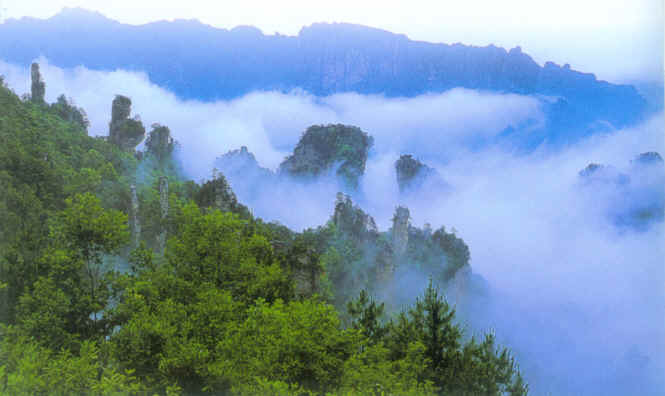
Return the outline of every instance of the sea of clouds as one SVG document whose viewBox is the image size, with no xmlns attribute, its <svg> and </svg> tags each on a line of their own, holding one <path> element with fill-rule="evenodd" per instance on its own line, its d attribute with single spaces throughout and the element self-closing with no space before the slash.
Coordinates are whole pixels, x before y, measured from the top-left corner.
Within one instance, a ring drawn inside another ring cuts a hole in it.
<svg viewBox="0 0 665 396">
<path fill-rule="evenodd" d="M 60 69 L 40 60 L 49 103 L 63 92 L 88 113 L 91 135 L 107 135 L 114 94 L 124 94 L 133 100 L 133 114 L 139 114 L 146 126 L 156 122 L 168 126 L 182 147 L 179 154 L 189 178 L 199 181 L 210 178 L 215 157 L 246 145 L 262 166 L 274 170 L 291 151 L 308 125 L 342 123 L 358 126 L 375 138 L 355 201 L 376 220 L 380 229 L 388 229 L 396 205 L 408 205 L 414 225 L 453 226 L 470 247 L 473 272 L 485 278 L 491 290 L 490 297 L 474 303 L 470 331 L 491 330 L 516 353 L 534 394 L 664 394 L 665 382 L 665 230 L 662 220 L 641 228 L 618 227 L 607 214 L 630 198 L 610 184 L 594 188 L 585 187 L 577 173 L 591 162 L 613 165 L 620 171 L 633 175 L 633 182 L 652 195 L 665 194 L 663 167 L 642 180 L 632 169 L 631 160 L 644 151 L 665 152 L 663 112 L 631 128 L 591 136 L 571 146 L 554 149 L 544 146 L 525 154 L 506 144 L 483 144 L 510 128 L 526 132 L 544 126 L 543 98 L 458 89 L 410 98 L 390 98 L 353 94 L 316 97 L 304 92 L 255 92 L 234 100 L 209 103 L 179 100 L 174 94 L 151 83 L 145 74 L 125 71 L 100 72 L 84 68 Z M 259 216 L 299 229 L 321 225 L 330 218 L 338 186 L 333 179 L 324 179 L 312 185 L 286 183 L 239 198 Z M 393 162 L 402 154 L 412 154 L 437 170 L 446 182 L 446 188 L 432 188 L 405 195 L 398 192 Z M 0 62 L 0 74 L 18 95 L 30 91 L 29 69 Z M 412 281 L 414 296 L 422 292 L 422 280 Z"/>
</svg>

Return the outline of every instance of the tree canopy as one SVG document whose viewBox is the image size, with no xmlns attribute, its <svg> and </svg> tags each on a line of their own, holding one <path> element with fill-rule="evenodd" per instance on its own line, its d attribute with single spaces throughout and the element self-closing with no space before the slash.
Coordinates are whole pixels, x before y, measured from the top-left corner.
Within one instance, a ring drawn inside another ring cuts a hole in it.
<svg viewBox="0 0 665 396">
<path fill-rule="evenodd" d="M 23 101 L 5 87 L 0 87 L 0 333 L 0 395 L 55 394 L 143 395 L 147 394 L 328 395 L 524 395 L 528 389 L 509 351 L 498 346 L 492 333 L 480 340 L 466 337 L 455 321 L 455 311 L 438 290 L 458 269 L 468 264 L 470 255 L 465 242 L 443 228 L 433 233 L 407 225 L 407 253 L 397 256 L 392 253 L 391 232 L 379 232 L 372 218 L 342 195 L 329 222 L 316 229 L 295 232 L 279 224 L 264 222 L 239 202 L 221 174 L 200 185 L 183 177 L 173 153 L 176 146 L 166 126 L 154 125 L 143 153 L 134 151 L 135 141 L 118 144 L 122 126 L 129 126 L 129 98 L 119 97 L 112 102 L 114 139 L 88 137 L 84 113 L 62 97 L 53 106 L 35 99 L 45 87 L 39 76 L 31 100 Z M 409 265 L 428 269 L 432 280 L 422 296 L 410 305 L 399 310 L 375 297 L 396 267 Z M 339 133 L 324 136 L 319 127 L 311 131 L 314 140 L 335 135 L 334 158 L 346 161 L 343 173 L 362 166 L 371 141 L 361 130 L 329 125 Z M 132 139 L 143 138 L 138 128 Z M 360 151 L 352 149 L 360 138 Z"/>
</svg>

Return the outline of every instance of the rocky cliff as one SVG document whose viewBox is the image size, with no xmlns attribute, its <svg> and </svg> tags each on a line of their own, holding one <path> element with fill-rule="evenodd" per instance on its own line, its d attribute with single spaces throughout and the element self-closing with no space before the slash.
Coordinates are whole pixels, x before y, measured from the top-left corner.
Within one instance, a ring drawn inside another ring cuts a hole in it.
<svg viewBox="0 0 665 396">
<path fill-rule="evenodd" d="M 116 95 L 112 103 L 112 112 L 111 121 L 109 125 L 109 141 L 128 151 L 133 151 L 136 147 L 145 137 L 145 129 L 138 115 L 130 119 L 131 109 L 131 99 L 122 95 Z"/>
<path fill-rule="evenodd" d="M 99 14 L 77 9 L 67 9 L 47 20 L 25 18 L 18 20 L 11 19 L 0 25 L 0 58 L 10 62 L 27 65 L 41 55 L 59 67 L 85 66 L 93 69 L 114 70 L 119 68 L 146 72 L 152 82 L 172 90 L 180 97 L 206 100 L 237 97 L 255 90 L 278 90 L 287 92 L 298 87 L 319 96 L 345 92 L 394 96 L 412 96 L 430 92 L 440 92 L 455 87 L 546 96 L 557 99 L 550 110 L 553 114 L 552 126 L 560 132 L 599 120 L 607 121 L 618 127 L 640 120 L 646 108 L 645 101 L 632 86 L 611 84 L 597 79 L 593 74 L 574 70 L 568 65 L 561 66 L 550 62 L 540 65 L 518 47 L 509 50 L 491 45 L 484 47 L 414 41 L 403 35 L 363 26 L 341 23 L 312 25 L 301 30 L 298 36 L 265 35 L 253 27 L 240 27 L 229 30 L 219 29 L 190 20 L 163 21 L 137 26 L 120 24 Z"/>
<path fill-rule="evenodd" d="M 249 216 L 249 212 L 248 208 L 239 202 L 234 192 L 223 174 L 215 171 L 211 180 L 205 182 L 195 196 L 194 199 L 199 206 L 203 208 L 217 209 L 223 212 L 232 212 L 240 215 L 245 218 Z"/>
<path fill-rule="evenodd" d="M 31 63 L 31 101 L 35 103 L 41 104 L 45 104 L 45 85 L 40 72 L 39 63 Z"/>
<path fill-rule="evenodd" d="M 315 125 L 310 127 L 305 131 L 291 155 L 286 158 L 279 168 L 279 172 L 296 178 L 303 179 L 313 178 L 334 170 L 335 173 L 349 189 L 355 189 L 358 185 L 359 178 L 364 172 L 369 150 L 373 143 L 373 138 L 359 128 L 340 124 L 333 125 Z"/>
<path fill-rule="evenodd" d="M 145 143 L 146 150 L 146 154 L 153 156 L 160 162 L 163 162 L 169 159 L 175 148 L 176 143 L 175 142 L 171 135 L 170 129 L 168 127 L 158 124 L 153 124 L 151 130 Z"/>
<path fill-rule="evenodd" d="M 410 191 L 416 191 L 425 186 L 430 187 L 445 187 L 446 184 L 439 174 L 435 169 L 428 166 L 412 156 L 412 155 L 400 155 L 400 157 L 395 163 L 396 178 L 400 192 L 403 193 Z"/>
<path fill-rule="evenodd" d="M 647 152 L 639 154 L 631 163 L 639 165 L 660 165 L 662 166 L 664 162 L 662 158 L 658 152 Z"/>
<path fill-rule="evenodd" d="M 392 221 L 393 221 L 393 225 L 391 231 L 392 236 L 393 250 L 397 257 L 402 257 L 406 252 L 408 244 L 410 215 L 409 209 L 405 207 L 400 206 L 396 208 Z"/>
<path fill-rule="evenodd" d="M 590 195 L 605 212 L 606 216 L 615 226 L 639 229 L 644 229 L 654 223 L 665 221 L 665 195 L 663 195 L 662 187 L 665 183 L 665 167 L 661 155 L 656 152 L 646 152 L 636 156 L 625 170 L 620 170 L 611 165 L 592 163 L 579 172 L 580 184 L 581 188 L 580 193 Z"/>
<path fill-rule="evenodd" d="M 378 228 L 373 218 L 353 203 L 350 197 L 342 193 L 338 193 L 336 197 L 334 212 L 332 220 L 338 231 L 347 235 L 359 241 L 363 241 L 376 239 L 378 235 Z"/>
</svg>

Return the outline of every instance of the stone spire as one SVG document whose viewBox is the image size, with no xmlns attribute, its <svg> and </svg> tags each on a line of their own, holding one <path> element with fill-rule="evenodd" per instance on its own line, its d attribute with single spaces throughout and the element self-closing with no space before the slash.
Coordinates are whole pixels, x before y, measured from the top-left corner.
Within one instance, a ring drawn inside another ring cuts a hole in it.
<svg viewBox="0 0 665 396">
<path fill-rule="evenodd" d="M 159 182 L 160 204 L 161 212 L 162 228 L 159 237 L 159 246 L 161 251 L 163 252 L 165 248 L 166 242 L 166 234 L 165 221 L 168 215 L 169 209 L 168 179 L 164 176 L 159 177 Z"/>
<path fill-rule="evenodd" d="M 109 126 L 109 141 L 128 151 L 133 151 L 138 144 L 145 138 L 145 128 L 137 115 L 133 118 L 129 118 L 131 111 L 131 99 L 122 95 L 116 95 L 112 103 L 112 117 Z"/>
<path fill-rule="evenodd" d="M 145 143 L 147 153 L 154 155 L 160 162 L 167 160 L 175 148 L 175 144 L 174 140 L 171 136 L 169 127 L 164 126 L 156 123 L 152 125 L 152 129 Z"/>
<path fill-rule="evenodd" d="M 35 62 L 31 66 L 31 102 L 41 104 L 45 103 L 45 84 L 40 73 L 39 64 Z"/>
<path fill-rule="evenodd" d="M 392 236 L 393 248 L 396 258 L 404 255 L 407 249 L 408 243 L 408 231 L 410 215 L 409 208 L 398 206 L 395 211 L 393 219 Z"/>
<path fill-rule="evenodd" d="M 134 246 L 137 247 L 139 246 L 141 230 L 140 222 L 138 217 L 139 207 L 139 203 L 135 184 L 130 185 L 131 195 L 131 222 Z"/>
</svg>

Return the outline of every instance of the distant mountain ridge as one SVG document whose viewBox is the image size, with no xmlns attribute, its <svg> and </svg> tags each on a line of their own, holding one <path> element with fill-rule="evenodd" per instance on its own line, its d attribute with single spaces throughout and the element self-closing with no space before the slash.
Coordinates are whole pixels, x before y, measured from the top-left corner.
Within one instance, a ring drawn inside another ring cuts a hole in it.
<svg viewBox="0 0 665 396">
<path fill-rule="evenodd" d="M 11 19 L 0 25 L 0 60 L 26 65 L 41 55 L 59 67 L 85 66 L 92 69 L 107 70 L 123 69 L 145 71 L 152 82 L 173 91 L 181 98 L 208 100 L 235 98 L 252 91 L 302 89 L 318 96 L 344 92 L 409 97 L 431 92 L 441 92 L 454 87 L 552 97 L 554 102 L 551 106 L 553 125 L 563 129 L 605 120 L 618 128 L 641 120 L 647 104 L 633 86 L 613 84 L 597 80 L 595 76 L 549 62 L 542 67 L 518 47 L 508 50 L 494 46 L 478 47 L 455 44 L 437 44 L 411 40 L 404 35 L 358 25 L 317 23 L 302 29 L 297 36 L 265 35 L 257 28 L 242 26 L 229 30 L 212 27 L 193 20 L 161 21 L 138 26 L 121 24 L 100 14 L 79 9 L 66 9 L 46 21 L 32 18 Z"/>
</svg>

